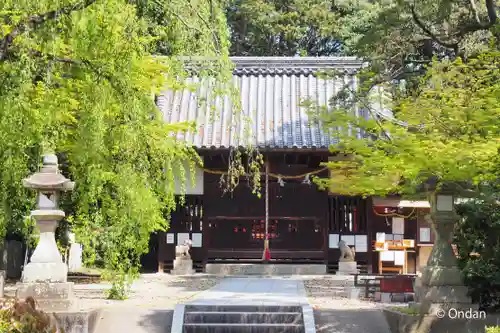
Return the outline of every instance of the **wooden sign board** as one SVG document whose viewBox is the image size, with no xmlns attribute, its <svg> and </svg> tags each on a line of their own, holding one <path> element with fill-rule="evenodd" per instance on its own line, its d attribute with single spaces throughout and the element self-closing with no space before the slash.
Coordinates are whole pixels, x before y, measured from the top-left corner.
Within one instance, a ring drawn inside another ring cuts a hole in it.
<svg viewBox="0 0 500 333">
<path fill-rule="evenodd" d="M 407 248 L 411 248 L 415 247 L 415 240 L 411 239 L 404 239 L 403 242 L 403 247 Z"/>
<path fill-rule="evenodd" d="M 383 242 L 375 242 L 375 251 L 399 250 L 416 247 L 415 246 L 415 241 L 411 239 L 407 239 L 403 240 L 390 240 Z"/>
</svg>

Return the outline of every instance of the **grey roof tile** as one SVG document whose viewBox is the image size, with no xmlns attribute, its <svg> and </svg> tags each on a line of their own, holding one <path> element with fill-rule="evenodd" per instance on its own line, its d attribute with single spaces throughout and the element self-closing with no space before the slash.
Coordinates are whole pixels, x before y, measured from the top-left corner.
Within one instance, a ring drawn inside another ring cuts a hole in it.
<svg viewBox="0 0 500 333">
<path fill-rule="evenodd" d="M 233 83 L 238 88 L 242 115 L 235 115 L 230 97 L 220 95 L 214 99 L 214 79 L 200 79 L 194 76 L 187 79 L 187 83 L 197 83 L 196 90 L 163 91 L 157 98 L 157 104 L 167 123 L 195 121 L 197 129 L 194 133 L 176 133 L 178 139 L 187 141 L 197 148 L 223 148 L 252 145 L 263 148 L 326 148 L 335 143 L 335 139 L 323 130 L 322 125 L 308 116 L 305 108 L 300 103 L 308 99 L 320 105 L 327 105 L 330 99 L 344 83 L 356 84 L 355 74 L 362 65 L 362 61 L 349 57 L 323 57 L 319 58 L 303 57 L 234 57 L 235 68 L 233 74 Z M 335 70 L 339 76 L 335 78 L 327 78 L 315 74 L 326 70 Z M 244 133 L 247 128 L 252 134 Z"/>
</svg>

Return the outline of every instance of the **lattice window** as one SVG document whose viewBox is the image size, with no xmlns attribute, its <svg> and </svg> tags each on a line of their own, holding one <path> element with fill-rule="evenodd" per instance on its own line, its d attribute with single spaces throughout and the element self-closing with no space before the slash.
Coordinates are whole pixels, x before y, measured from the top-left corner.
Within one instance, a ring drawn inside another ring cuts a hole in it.
<svg viewBox="0 0 500 333">
<path fill-rule="evenodd" d="M 367 204 L 366 199 L 355 197 L 329 197 L 329 224 L 329 232 L 354 233 L 364 233 L 367 229 Z"/>
<path fill-rule="evenodd" d="M 298 224 L 298 222 L 296 221 L 292 221 L 294 222 L 289 222 L 288 225 L 288 232 L 290 233 L 294 233 L 299 231 Z"/>
</svg>

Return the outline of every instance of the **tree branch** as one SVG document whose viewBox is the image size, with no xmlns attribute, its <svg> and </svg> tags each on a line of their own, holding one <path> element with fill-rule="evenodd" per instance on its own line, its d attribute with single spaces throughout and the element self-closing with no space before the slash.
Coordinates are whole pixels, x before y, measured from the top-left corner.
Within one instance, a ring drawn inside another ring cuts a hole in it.
<svg viewBox="0 0 500 333">
<path fill-rule="evenodd" d="M 49 54 L 45 54 L 39 51 L 35 50 L 31 50 L 30 53 L 32 56 L 36 56 L 41 58 L 45 58 L 51 61 L 61 63 L 77 66 L 81 67 L 86 68 L 98 76 L 107 80 L 113 89 L 124 96 L 125 92 L 116 84 L 116 80 L 112 74 L 95 65 L 92 61 L 86 59 L 78 60 L 67 58 L 57 56 Z"/>
<path fill-rule="evenodd" d="M 475 3 L 475 0 L 469 0 L 469 1 L 471 8 L 472 13 L 476 22 L 476 23 L 480 24 L 480 22 L 481 22 L 478 14 L 477 7 Z"/>
<path fill-rule="evenodd" d="M 213 28 L 212 29 L 213 24 L 209 24 L 205 19 L 200 13 L 200 11 L 194 8 L 193 7 L 191 2 L 189 2 L 191 9 L 195 12 L 198 17 L 205 25 L 210 31 L 212 35 L 213 41 L 214 39 L 215 49 L 216 53 L 219 54 L 221 49 L 218 37 Z M 211 0 L 209 0 L 210 12 L 211 17 L 211 21 L 214 21 L 214 15 L 213 4 Z"/>
<path fill-rule="evenodd" d="M 27 17 L 25 20 L 19 23 L 14 27 L 12 31 L 3 37 L 0 41 L 0 61 L 4 60 L 7 55 L 8 49 L 12 44 L 17 36 L 25 32 L 29 28 L 37 28 L 41 26 L 48 21 L 53 20 L 62 15 L 67 15 L 73 12 L 82 10 L 94 4 L 97 0 L 85 0 L 80 2 L 79 2 L 62 7 L 56 10 L 54 10 L 44 13 Z"/>
<path fill-rule="evenodd" d="M 457 55 L 458 53 L 459 40 L 467 34 L 483 30 L 488 30 L 495 25 L 498 19 L 495 7 L 495 0 L 485 0 L 489 21 L 485 23 L 480 22 L 474 0 L 470 0 L 473 14 L 475 17 L 475 23 L 465 25 L 455 33 L 453 35 L 453 41 L 451 40 L 446 41 L 430 30 L 417 15 L 415 8 L 415 0 L 414 0 L 414 4 L 410 6 L 411 10 L 412 18 L 419 28 L 423 30 L 426 35 L 427 35 L 440 45 L 447 48 L 453 49 Z"/>
<path fill-rule="evenodd" d="M 410 6 L 412 17 L 414 21 L 420 29 L 424 31 L 424 33 L 440 45 L 447 48 L 453 49 L 457 54 L 458 48 L 458 42 L 454 42 L 446 41 L 443 40 L 435 34 L 425 25 L 416 12 L 415 8 L 415 4 L 414 4 Z"/>
<path fill-rule="evenodd" d="M 485 0 L 485 4 L 487 9 L 487 13 L 489 21 L 486 23 L 477 22 L 473 24 L 466 25 L 456 33 L 456 38 L 461 37 L 468 33 L 483 30 L 487 30 L 493 26 L 497 21 L 497 15 L 495 7 L 495 0 Z"/>
</svg>

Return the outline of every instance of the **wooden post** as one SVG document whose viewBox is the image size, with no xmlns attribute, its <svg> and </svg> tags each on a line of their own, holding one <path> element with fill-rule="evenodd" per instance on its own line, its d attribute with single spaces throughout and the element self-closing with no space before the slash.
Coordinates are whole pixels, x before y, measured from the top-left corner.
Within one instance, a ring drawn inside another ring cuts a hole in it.
<svg viewBox="0 0 500 333">
<path fill-rule="evenodd" d="M 266 252 L 269 248 L 268 228 L 269 226 L 269 162 L 265 160 L 265 233 L 264 246 L 263 257 L 263 261 L 267 261 L 266 258 Z"/>
<path fill-rule="evenodd" d="M 159 262 L 158 265 L 158 273 L 164 273 L 164 264 L 163 262 Z"/>
<path fill-rule="evenodd" d="M 373 226 L 375 222 L 375 218 L 373 210 L 373 197 L 369 197 L 365 199 L 366 229 L 365 231 L 367 235 L 368 244 L 367 261 L 367 270 L 369 274 L 373 273 L 374 269 L 374 263 L 373 256 L 374 258 L 373 240 L 375 240 L 373 236 Z M 379 270 L 379 274 L 381 273 Z M 379 266 L 380 268 L 380 263 Z"/>
</svg>

